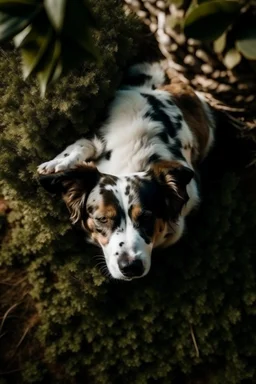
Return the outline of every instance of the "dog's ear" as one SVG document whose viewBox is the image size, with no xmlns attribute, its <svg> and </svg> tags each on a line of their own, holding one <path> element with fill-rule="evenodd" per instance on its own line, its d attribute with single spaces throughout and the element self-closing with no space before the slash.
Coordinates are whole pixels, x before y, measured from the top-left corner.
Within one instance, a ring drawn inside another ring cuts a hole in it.
<svg viewBox="0 0 256 384">
<path fill-rule="evenodd" d="M 188 167 L 184 166 L 176 161 L 159 161 L 151 166 L 151 171 L 154 177 L 162 187 L 167 197 L 168 206 L 170 211 L 173 216 L 180 214 L 183 206 L 187 202 L 189 198 L 186 187 L 189 182 L 190 182 L 194 175 L 194 171 Z"/>
<path fill-rule="evenodd" d="M 101 176 L 101 174 L 95 166 L 84 164 L 86 165 L 80 165 L 73 169 L 62 172 L 45 175 L 40 175 L 39 180 L 40 184 L 50 193 L 54 194 L 61 195 L 66 204 L 69 211 L 71 215 L 70 217 L 73 224 L 77 223 L 81 218 L 81 214 L 87 198 L 92 189 L 96 186 Z"/>
</svg>

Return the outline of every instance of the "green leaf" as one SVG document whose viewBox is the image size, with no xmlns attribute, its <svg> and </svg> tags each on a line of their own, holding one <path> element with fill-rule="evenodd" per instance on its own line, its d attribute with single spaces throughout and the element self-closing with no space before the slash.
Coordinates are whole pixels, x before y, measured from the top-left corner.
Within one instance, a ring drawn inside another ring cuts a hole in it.
<svg viewBox="0 0 256 384">
<path fill-rule="evenodd" d="M 38 0 L 0 0 L 0 7 L 7 7 L 7 8 L 20 5 L 22 6 L 25 5 L 37 5 L 39 3 Z"/>
<path fill-rule="evenodd" d="M 214 1 L 212 0 L 197 0 L 198 5 L 199 4 L 211 1 Z M 224 0 L 224 1 L 225 1 L 226 0 Z"/>
<path fill-rule="evenodd" d="M 236 47 L 241 54 L 246 58 L 250 60 L 256 60 L 256 27 L 255 23 L 252 23 L 240 29 L 240 33 L 239 34 L 236 41 Z"/>
<path fill-rule="evenodd" d="M 92 37 L 92 32 L 90 28 L 95 26 L 95 21 L 88 7 L 82 2 L 77 1 L 75 2 L 68 0 L 67 5 L 65 18 L 62 30 L 62 35 L 61 39 L 72 40 L 85 50 L 86 56 L 90 57 L 94 57 L 94 59 L 99 60 L 100 55 L 95 45 L 95 42 Z M 72 46 L 71 49 L 72 52 Z"/>
<path fill-rule="evenodd" d="M 85 60 L 87 60 L 91 61 L 95 60 L 95 55 L 91 52 L 89 47 L 86 49 L 73 40 L 67 38 L 64 40 L 62 40 L 62 50 L 61 54 L 63 65 L 63 71 L 66 72 L 72 68 L 76 67 L 78 64 Z M 70 52 L 72 52 L 72 55 L 70 55 Z"/>
<path fill-rule="evenodd" d="M 62 30 L 65 18 L 67 3 L 68 0 L 45 0 L 44 5 L 45 5 L 45 9 L 51 22 L 56 30 L 56 31 L 60 32 Z"/>
<path fill-rule="evenodd" d="M 224 57 L 223 61 L 225 65 L 228 69 L 232 69 L 237 65 L 240 63 L 242 57 L 240 53 L 234 48 L 233 48 L 229 50 Z"/>
<path fill-rule="evenodd" d="M 36 9 L 42 8 L 42 7 L 41 3 L 36 0 L 0 0 L 0 11 L 8 14 L 11 15 L 17 16 L 26 14 L 26 13 Z"/>
<path fill-rule="evenodd" d="M 50 42 L 53 37 L 53 32 L 49 24 L 45 23 L 44 25 L 38 25 L 28 26 L 26 30 L 21 32 L 21 36 L 17 36 L 14 41 L 16 46 L 22 48 L 21 52 L 22 56 L 23 66 L 23 74 L 25 79 L 35 71 L 40 65 L 41 60 L 47 49 Z"/>
<path fill-rule="evenodd" d="M 177 17 L 176 15 L 171 14 L 166 17 L 166 24 L 170 29 L 174 29 L 180 22 L 180 21 Z"/>
<path fill-rule="evenodd" d="M 55 39 L 51 43 L 48 47 L 47 51 L 40 65 L 40 69 L 37 74 L 38 79 L 40 84 L 41 95 L 44 96 L 48 85 L 50 83 L 57 80 L 60 76 L 63 70 L 61 58 L 61 44 L 59 40 Z"/>
<path fill-rule="evenodd" d="M 64 40 L 69 41 L 73 40 L 77 44 L 86 52 L 84 53 L 80 52 L 80 56 L 93 57 L 98 61 L 100 56 L 92 37 L 92 32 L 89 28 L 96 25 L 95 20 L 87 3 L 84 1 L 58 0 L 45 0 L 45 6 L 47 14 L 60 38 L 64 48 L 65 45 Z M 71 43 L 70 47 L 73 57 L 73 48 Z"/>
<path fill-rule="evenodd" d="M 217 54 L 222 53 L 225 48 L 226 45 L 226 41 L 227 35 L 228 34 L 224 33 L 216 40 L 215 40 L 213 44 L 214 50 Z"/>
<path fill-rule="evenodd" d="M 193 8 L 188 12 L 185 19 L 184 30 L 186 36 L 196 39 L 206 41 L 212 41 L 216 39 L 223 34 L 228 27 L 236 18 L 240 10 L 241 5 L 236 1 L 211 0 L 213 1 L 204 2 Z"/>
<path fill-rule="evenodd" d="M 37 10 L 32 9 L 34 10 L 30 12 L 29 12 L 25 15 L 16 16 L 12 16 L 9 14 L 4 12 L 0 12 L 0 42 L 11 39 L 12 38 L 21 31 L 28 26 L 37 13 Z"/>
</svg>

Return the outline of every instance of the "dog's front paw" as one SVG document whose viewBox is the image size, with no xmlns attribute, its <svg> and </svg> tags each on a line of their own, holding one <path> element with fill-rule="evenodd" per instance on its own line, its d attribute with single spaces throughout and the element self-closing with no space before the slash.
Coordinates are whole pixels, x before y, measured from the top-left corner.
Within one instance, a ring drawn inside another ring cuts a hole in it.
<svg viewBox="0 0 256 384">
<path fill-rule="evenodd" d="M 40 174 L 45 174 L 54 173 L 56 172 L 56 168 L 59 163 L 59 160 L 55 159 L 52 160 L 47 162 L 45 162 L 38 166 L 37 171 Z"/>
<path fill-rule="evenodd" d="M 53 159 L 53 160 L 43 163 L 42 164 L 38 166 L 37 170 L 39 174 L 47 174 L 54 173 L 67 170 L 71 168 L 74 168 L 80 161 L 80 160 L 79 156 L 69 156 L 64 158 L 62 157 Z"/>
</svg>

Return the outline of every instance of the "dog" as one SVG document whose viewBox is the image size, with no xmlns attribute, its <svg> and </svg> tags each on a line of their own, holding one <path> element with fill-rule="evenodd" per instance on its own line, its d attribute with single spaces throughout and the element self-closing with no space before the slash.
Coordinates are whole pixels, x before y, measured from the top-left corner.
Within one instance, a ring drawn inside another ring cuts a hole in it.
<svg viewBox="0 0 256 384">
<path fill-rule="evenodd" d="M 213 111 L 204 99 L 189 86 L 180 82 L 170 82 L 160 63 L 141 63 L 133 66 L 128 70 L 124 83 L 116 93 L 108 111 L 108 118 L 93 138 L 81 138 L 53 159 L 40 165 L 38 169 L 40 182 L 47 191 L 62 197 L 69 211 L 72 224 L 78 224 L 87 234 L 88 241 L 102 248 L 108 270 L 111 276 L 116 279 L 129 280 L 145 276 L 150 270 L 152 249 L 158 247 L 168 247 L 178 241 L 184 233 L 186 216 L 200 203 L 200 197 L 198 179 L 198 165 L 208 154 L 214 142 L 215 122 Z"/>
</svg>

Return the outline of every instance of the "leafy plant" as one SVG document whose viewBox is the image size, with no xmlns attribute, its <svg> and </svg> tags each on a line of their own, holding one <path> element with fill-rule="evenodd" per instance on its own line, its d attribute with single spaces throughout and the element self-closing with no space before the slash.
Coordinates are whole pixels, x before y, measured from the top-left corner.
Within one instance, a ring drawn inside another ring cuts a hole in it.
<svg viewBox="0 0 256 384">
<path fill-rule="evenodd" d="M 61 74 L 69 69 L 75 67 L 81 60 L 95 60 L 99 61 L 99 55 L 92 32 L 92 28 L 95 28 L 97 23 L 86 0 L 0 0 L 0 42 L 6 41 L 14 38 L 15 46 L 21 50 L 23 65 L 23 74 L 25 79 L 32 74 L 36 74 L 39 81 L 42 95 L 44 94 L 48 84 L 58 79 Z"/>
<path fill-rule="evenodd" d="M 216 53 L 221 56 L 226 67 L 231 69 L 238 65 L 243 57 L 249 60 L 256 60 L 256 32 L 255 15 L 256 11 L 254 1 L 236 0 L 191 0 L 187 2 L 182 1 L 182 6 L 187 7 L 184 20 L 184 33 L 189 38 L 193 38 L 201 41 L 213 43 L 213 47 Z"/>
</svg>

